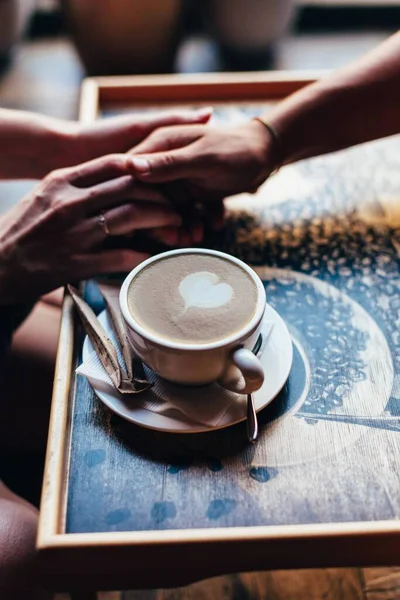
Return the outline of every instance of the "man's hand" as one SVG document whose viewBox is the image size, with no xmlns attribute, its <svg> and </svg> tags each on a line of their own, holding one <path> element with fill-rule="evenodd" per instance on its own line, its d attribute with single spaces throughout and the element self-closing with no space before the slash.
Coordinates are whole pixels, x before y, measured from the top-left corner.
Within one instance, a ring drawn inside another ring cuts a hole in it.
<svg viewBox="0 0 400 600">
<path fill-rule="evenodd" d="M 151 134 L 141 143 L 132 149 L 135 176 L 143 182 L 158 183 L 176 182 L 176 189 L 191 202 L 206 203 L 213 202 L 238 193 L 255 191 L 277 165 L 276 149 L 269 132 L 263 124 L 255 120 L 245 125 L 232 128 L 217 128 L 201 125 L 186 127 L 169 127 L 157 130 Z"/>
<path fill-rule="evenodd" d="M 173 230 L 181 226 L 182 218 L 173 209 L 163 194 L 156 188 L 136 182 L 132 176 L 132 159 L 128 154 L 106 156 L 75 167 L 56 171 L 47 176 L 35 190 L 31 192 L 15 207 L 0 219 L 0 304 L 10 304 L 35 299 L 39 296 L 66 283 L 104 273 L 129 271 L 148 256 L 131 250 L 106 250 L 104 243 L 109 236 L 123 236 L 131 234 L 139 229 L 165 231 Z"/>
</svg>

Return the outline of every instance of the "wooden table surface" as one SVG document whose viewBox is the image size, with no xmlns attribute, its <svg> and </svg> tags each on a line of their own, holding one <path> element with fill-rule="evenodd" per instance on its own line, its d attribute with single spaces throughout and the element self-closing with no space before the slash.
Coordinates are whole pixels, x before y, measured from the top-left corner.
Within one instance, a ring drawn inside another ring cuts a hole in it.
<svg viewBox="0 0 400 600">
<path fill-rule="evenodd" d="M 400 229 L 399 179 L 400 165 L 400 139 L 393 138 L 284 169 L 266 184 L 255 199 L 247 196 L 230 201 L 232 212 L 224 239 L 219 238 L 215 245 L 253 264 L 264 282 L 269 303 L 283 316 L 291 331 L 294 347 L 294 360 L 289 380 L 278 398 L 260 414 L 261 434 L 256 446 L 246 446 L 243 424 L 218 432 L 194 435 L 176 435 L 151 431 L 128 424 L 101 405 L 84 377 L 77 377 L 70 454 L 66 531 L 72 533 L 320 523 L 365 522 L 400 518 L 399 436 L 400 428 L 400 312 Z M 97 311 L 102 309 L 94 284 L 88 287 L 87 297 Z"/>
<path fill-rule="evenodd" d="M 154 432 L 127 423 L 103 407 L 84 378 L 77 377 L 73 420 L 66 530 L 70 533 L 190 528 L 377 521 L 400 518 L 400 486 L 398 454 L 400 439 L 400 344 L 398 339 L 400 299 L 399 233 L 400 209 L 397 196 L 400 144 L 397 138 L 286 169 L 265 185 L 255 200 L 248 197 L 231 202 L 236 208 L 228 223 L 225 240 L 218 239 L 217 246 L 255 266 L 266 287 L 268 302 L 283 316 L 291 332 L 294 345 L 294 360 L 289 380 L 278 398 L 260 414 L 261 432 L 257 445 L 246 446 L 243 424 L 219 432 L 194 435 L 177 435 Z M 98 311 L 101 307 L 91 285 L 86 296 Z M 252 212 L 237 212 L 240 206 L 247 207 L 251 201 Z"/>
<path fill-rule="evenodd" d="M 101 405 L 85 379 L 77 378 L 70 455 L 66 525 L 67 533 L 132 531 L 322 523 L 397 521 L 400 516 L 399 436 L 400 430 L 400 299 L 400 138 L 396 137 L 284 169 L 261 189 L 258 198 L 243 196 L 230 201 L 231 214 L 225 238 L 216 245 L 253 264 L 264 281 L 269 302 L 284 316 L 293 337 L 295 357 L 288 384 L 272 405 L 261 413 L 261 435 L 255 446 L 246 446 L 244 425 L 209 434 L 183 436 L 153 432 L 128 424 Z M 196 598 L 206 594 L 216 598 L 399 598 L 398 569 L 330 569 L 320 571 L 261 573 L 220 578 L 172 592 L 126 594 L 125 598 Z M 97 311 L 102 307 L 94 285 L 89 285 L 87 297 Z M 400 539 L 392 546 L 392 564 L 399 563 Z M 312 565 L 319 559 L 311 554 L 299 562 Z M 341 555 L 331 557 L 340 565 Z"/>
<path fill-rule="evenodd" d="M 219 598 L 292 598 L 301 600 L 331 598 L 380 600 L 400 597 L 400 577 L 398 569 L 328 569 L 323 570 L 259 573 L 222 577 L 177 590 L 165 591 L 129 592 L 125 594 L 126 600 L 136 598 L 147 600 L 155 598 L 181 599 L 210 597 Z M 76 109 L 80 76 L 76 60 L 68 48 L 59 57 L 59 63 L 68 64 L 65 73 L 71 73 L 70 86 L 62 96 L 68 100 L 66 104 L 59 104 L 60 94 L 54 102 L 40 83 L 46 72 L 45 67 L 46 61 L 58 58 L 51 52 L 60 46 L 47 43 L 21 49 L 16 65 L 20 75 L 15 70 L 8 74 L 0 86 L 0 98 L 3 106 L 14 106 L 67 116 L 74 116 Z M 364 487 L 376 499 L 376 486 L 372 483 L 375 477 L 379 482 L 383 482 L 380 444 L 383 438 L 387 448 L 391 449 L 385 468 L 389 468 L 390 456 L 395 456 L 397 440 L 395 434 L 387 429 L 367 428 L 367 436 L 371 442 L 368 458 L 374 469 L 364 469 L 362 461 L 358 463 L 359 472 L 363 475 Z M 376 509 L 389 515 L 397 514 L 398 495 L 394 494 L 393 481 L 394 475 L 389 474 L 388 485 L 381 488 L 382 505 Z M 346 472 L 336 469 L 331 472 L 335 490 L 341 490 L 340 477 L 347 476 Z M 371 199 L 375 194 L 375 185 L 361 187 L 362 196 Z M 20 62 L 27 65 L 32 85 L 24 85 L 24 70 Z M 358 459 L 363 458 L 364 444 L 360 437 L 356 443 Z M 4 187 L 1 194 L 3 205 L 9 198 L 11 187 Z M 268 483 L 250 477 L 251 484 L 263 487 Z M 397 199 L 399 188 L 394 186 L 389 192 L 389 197 Z M 103 594 L 104 599 L 115 600 L 119 594 Z M 373 506 L 367 501 L 365 511 L 372 515 Z M 299 59 L 298 46 L 295 46 L 295 61 Z M 297 189 L 295 185 L 291 196 L 296 197 Z M 359 188 L 357 181 L 353 181 L 353 189 Z M 267 463 L 263 461 L 256 466 L 265 467 Z M 17 190 L 14 194 L 15 201 L 19 195 Z M 304 470 L 304 481 L 309 476 Z M 393 261 L 393 249 L 389 264 Z M 278 481 L 277 476 L 269 482 Z M 344 508 L 339 502 L 339 507 L 343 512 Z M 365 426 L 354 426 L 364 430 Z M 392 213 L 388 211 L 389 221 Z M 367 480 L 371 487 L 365 486 Z M 32 49 L 38 51 L 32 55 Z M 70 72 L 68 65 L 73 65 Z M 54 80 L 50 78 L 52 87 Z"/>
</svg>

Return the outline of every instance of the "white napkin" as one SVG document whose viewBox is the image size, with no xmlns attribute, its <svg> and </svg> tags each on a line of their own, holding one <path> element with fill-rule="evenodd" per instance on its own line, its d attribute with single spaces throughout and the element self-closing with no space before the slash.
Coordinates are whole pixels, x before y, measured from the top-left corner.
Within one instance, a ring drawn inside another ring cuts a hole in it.
<svg viewBox="0 0 400 600">
<path fill-rule="evenodd" d="M 185 420 L 211 427 L 216 427 L 223 419 L 228 411 L 238 420 L 246 415 L 246 396 L 233 393 L 223 389 L 217 384 L 198 387 L 190 387 L 175 385 L 159 378 L 149 369 L 145 366 L 146 378 L 155 384 L 152 388 L 139 394 L 123 395 L 116 390 L 96 353 L 92 348 L 90 342 L 86 339 L 85 344 L 88 344 L 89 354 L 84 350 L 84 361 L 76 370 L 77 374 L 85 376 L 95 391 L 117 397 L 129 409 L 138 408 L 180 419 L 184 416 Z M 120 348 L 114 332 L 107 316 L 103 313 L 99 317 L 117 351 L 118 358 L 121 368 L 125 370 L 125 366 Z M 273 328 L 273 322 L 264 322 L 263 329 L 263 344 L 259 354 L 263 352 L 269 336 Z"/>
</svg>

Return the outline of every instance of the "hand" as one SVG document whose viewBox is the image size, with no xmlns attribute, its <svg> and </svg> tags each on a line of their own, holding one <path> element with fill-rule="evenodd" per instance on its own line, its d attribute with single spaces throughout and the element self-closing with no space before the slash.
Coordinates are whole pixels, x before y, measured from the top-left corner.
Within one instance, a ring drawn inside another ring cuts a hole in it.
<svg viewBox="0 0 400 600">
<path fill-rule="evenodd" d="M 187 198 L 200 203 L 219 201 L 223 198 L 243 192 L 254 192 L 269 175 L 277 165 L 277 160 L 274 154 L 274 144 L 266 127 L 254 119 L 248 124 L 232 128 L 218 128 L 202 125 L 182 127 L 169 127 L 157 130 L 132 149 L 135 176 L 144 182 L 155 183 L 175 182 L 180 187 L 182 195 L 186 194 Z"/>
<path fill-rule="evenodd" d="M 104 273 L 129 271 L 149 255 L 130 250 L 104 250 L 103 244 L 109 235 L 126 236 L 139 229 L 159 228 L 158 231 L 179 227 L 182 219 L 172 208 L 164 196 L 156 188 L 136 182 L 132 176 L 131 158 L 125 154 L 106 156 L 73 168 L 62 169 L 49 174 L 36 189 L 28 194 L 20 203 L 0 219 L 0 304 L 16 303 L 35 298 L 66 283 Z"/>
<path fill-rule="evenodd" d="M 74 143 L 70 146 L 71 153 L 67 164 L 62 166 L 83 162 L 112 153 L 123 153 L 142 141 L 154 131 L 162 127 L 200 124 L 206 124 L 212 115 L 212 108 L 204 108 L 196 111 L 167 112 L 148 116 L 144 115 L 134 116 L 130 115 L 101 120 L 89 125 L 74 124 L 73 133 Z"/>
<path fill-rule="evenodd" d="M 161 113 L 155 116 L 125 116 L 102 120 L 89 125 L 52 118 L 37 114 L 0 108 L 0 179 L 40 179 L 55 169 L 73 166 L 111 153 L 124 153 L 154 130 L 163 126 L 184 124 L 205 123 L 210 118 L 211 110 L 207 109 L 200 111 L 169 113 Z"/>
</svg>

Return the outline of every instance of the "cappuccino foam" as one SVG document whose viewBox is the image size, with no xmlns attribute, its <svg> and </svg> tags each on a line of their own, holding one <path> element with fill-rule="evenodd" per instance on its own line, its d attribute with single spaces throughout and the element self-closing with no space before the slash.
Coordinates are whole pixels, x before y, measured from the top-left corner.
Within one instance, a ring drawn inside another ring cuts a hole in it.
<svg viewBox="0 0 400 600">
<path fill-rule="evenodd" d="M 145 267 L 132 281 L 128 290 L 128 307 L 135 321 L 143 328 L 152 334 L 173 342 L 186 344 L 193 343 L 205 344 L 221 340 L 241 330 L 254 316 L 257 305 L 258 292 L 256 284 L 248 273 L 237 264 L 218 256 L 188 253 L 163 258 Z"/>
</svg>

